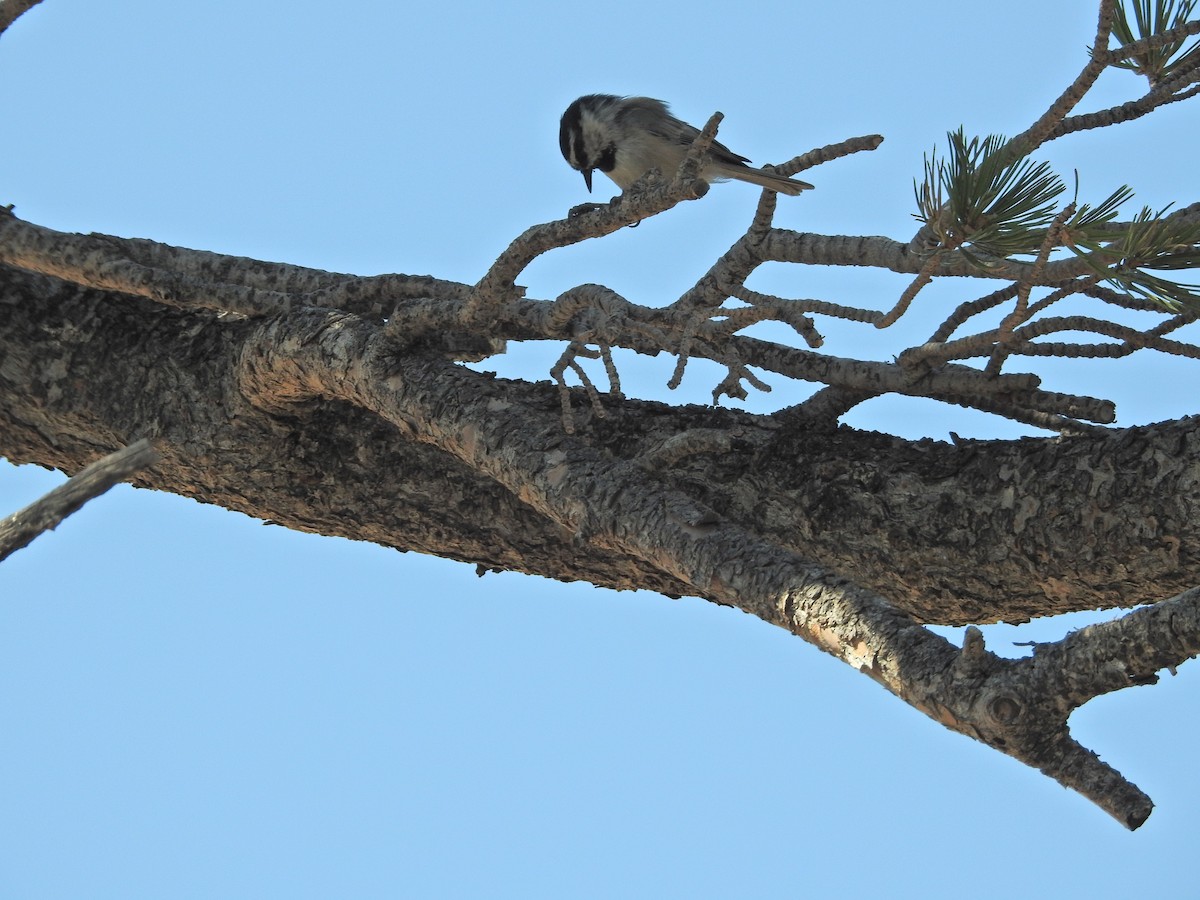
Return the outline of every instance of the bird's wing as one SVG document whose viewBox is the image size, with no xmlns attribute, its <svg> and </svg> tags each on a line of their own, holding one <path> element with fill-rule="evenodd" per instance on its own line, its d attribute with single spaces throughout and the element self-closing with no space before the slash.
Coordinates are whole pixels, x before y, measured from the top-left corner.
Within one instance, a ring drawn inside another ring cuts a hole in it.
<svg viewBox="0 0 1200 900">
<path fill-rule="evenodd" d="M 700 133 L 698 129 L 670 114 L 668 106 L 661 101 L 646 97 L 626 97 L 626 106 L 620 117 L 624 124 L 660 135 L 666 139 L 685 146 L 690 145 Z M 732 165 L 749 162 L 747 158 L 734 153 L 717 140 L 711 144 L 711 156 L 721 162 Z"/>
</svg>

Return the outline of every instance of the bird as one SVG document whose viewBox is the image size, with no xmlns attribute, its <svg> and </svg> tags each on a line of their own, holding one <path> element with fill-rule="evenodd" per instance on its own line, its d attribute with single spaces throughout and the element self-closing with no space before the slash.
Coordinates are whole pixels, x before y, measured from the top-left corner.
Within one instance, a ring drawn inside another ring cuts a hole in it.
<svg viewBox="0 0 1200 900">
<path fill-rule="evenodd" d="M 560 120 L 560 149 L 567 163 L 582 173 L 588 192 L 592 191 L 592 173 L 599 169 L 624 191 L 650 170 L 657 168 L 666 176 L 673 174 L 682 162 L 691 144 L 700 133 L 698 129 L 672 115 L 666 102 L 646 97 L 625 97 L 607 94 L 593 94 L 580 97 L 568 106 Z M 769 190 L 794 196 L 813 188 L 811 184 L 747 166 L 748 160 L 715 140 L 702 162 L 699 175 L 705 182 L 735 178 Z"/>
</svg>

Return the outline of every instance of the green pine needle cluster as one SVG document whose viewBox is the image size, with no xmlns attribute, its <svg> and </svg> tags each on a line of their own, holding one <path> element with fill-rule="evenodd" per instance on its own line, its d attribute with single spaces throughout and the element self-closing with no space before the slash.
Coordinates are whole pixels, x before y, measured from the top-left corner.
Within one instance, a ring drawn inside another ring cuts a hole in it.
<svg viewBox="0 0 1200 900">
<path fill-rule="evenodd" d="M 1159 34 L 1186 23 L 1193 12 L 1196 0 L 1154 0 L 1153 7 L 1150 0 L 1132 0 L 1133 22 L 1124 3 L 1118 6 L 1112 32 L 1122 46 Z M 1195 41 L 1181 54 L 1187 39 L 1181 38 L 1158 47 L 1147 49 L 1112 64 L 1117 67 L 1127 69 L 1144 76 L 1154 85 L 1167 81 L 1176 73 L 1193 68 L 1200 63 L 1200 42 Z"/>
<path fill-rule="evenodd" d="M 1001 135 L 967 139 L 962 128 L 948 135 L 950 147 L 947 157 L 941 159 L 935 150 L 925 159 L 925 183 L 915 186 L 919 220 L 928 225 L 943 248 L 958 248 L 981 268 L 989 264 L 983 256 L 1003 259 L 1013 255 L 1036 253 L 1057 211 L 1055 201 L 1066 187 L 1046 162 L 1038 163 L 1023 157 L 1007 163 L 1001 151 L 1007 143 Z"/>
<path fill-rule="evenodd" d="M 938 243 L 937 252 L 955 250 L 981 270 L 1017 256 L 1035 256 L 1044 248 L 1053 222 L 1061 208 L 1058 201 L 1066 191 L 1066 184 L 1046 163 L 1024 158 L 1011 159 L 1004 151 L 1008 142 L 1000 135 L 968 139 L 962 128 L 949 134 L 949 149 L 944 158 L 935 150 L 925 158 L 925 179 L 914 186 L 918 211 L 914 216 L 926 226 Z M 1094 272 L 1118 289 L 1173 310 L 1188 309 L 1200 312 L 1200 285 L 1180 283 L 1155 275 L 1154 271 L 1174 271 L 1200 268 L 1200 222 L 1194 217 L 1168 216 L 1166 208 L 1156 213 L 1146 207 L 1129 222 L 1115 222 L 1121 207 L 1133 197 L 1131 189 L 1123 185 L 1097 205 L 1081 204 L 1059 230 L 1053 243 L 1079 255 Z"/>
<path fill-rule="evenodd" d="M 1186 310 L 1200 312 L 1200 284 L 1175 282 L 1155 275 L 1152 271 L 1176 271 L 1200 269 L 1200 220 L 1166 216 L 1167 208 L 1156 212 L 1144 207 L 1131 221 L 1108 233 L 1103 243 L 1088 239 L 1077 240 L 1074 249 L 1093 270 L 1116 288 L 1176 311 Z"/>
</svg>

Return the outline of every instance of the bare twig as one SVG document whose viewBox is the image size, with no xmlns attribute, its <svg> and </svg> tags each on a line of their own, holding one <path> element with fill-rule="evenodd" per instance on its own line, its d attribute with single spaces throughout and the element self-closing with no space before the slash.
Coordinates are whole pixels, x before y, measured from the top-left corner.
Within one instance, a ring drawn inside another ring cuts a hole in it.
<svg viewBox="0 0 1200 900">
<path fill-rule="evenodd" d="M 1185 358 L 1200 359 L 1200 348 L 1193 344 L 1161 338 L 1157 330 L 1143 331 L 1107 321 L 1083 316 L 1070 316 L 1042 319 L 1023 326 L 1018 333 L 1022 343 L 1012 351 L 1023 355 L 1077 357 L 1115 357 L 1124 356 L 1136 349 L 1146 348 Z M 1054 333 L 1071 331 L 1093 333 L 1121 340 L 1123 344 L 1091 345 L 1068 343 L 1029 343 L 1034 338 Z M 1173 328 L 1185 323 L 1173 319 L 1166 323 Z"/>
<path fill-rule="evenodd" d="M 801 312 L 797 304 L 792 301 L 751 291 L 742 290 L 736 293 L 737 298 L 752 304 L 747 307 L 719 311 L 724 317 L 717 325 L 730 334 L 734 333 L 762 321 L 777 321 L 792 327 L 812 349 L 820 348 L 824 339 L 817 330 L 812 319 Z"/>
<path fill-rule="evenodd" d="M 53 529 L 90 500 L 99 496 L 137 471 L 158 461 L 159 455 L 149 439 L 142 439 L 91 464 L 32 504 L 0 521 L 0 561 L 26 546 L 42 533 Z"/>
<path fill-rule="evenodd" d="M 558 386 L 563 419 L 563 429 L 568 434 L 575 434 L 574 421 L 570 404 L 570 390 L 565 381 L 565 371 L 569 367 L 578 377 L 592 406 L 593 411 L 598 418 L 604 418 L 605 414 L 598 392 L 590 378 L 578 361 L 579 357 L 593 359 L 600 358 L 601 352 L 591 350 L 578 341 L 572 341 L 549 372 Z"/>
<path fill-rule="evenodd" d="M 464 320 L 471 320 L 485 307 L 490 307 L 513 295 L 516 277 L 537 257 L 549 251 L 608 234 L 669 209 L 684 200 L 695 199 L 707 193 L 707 184 L 697 179 L 690 183 L 667 181 L 648 182 L 644 190 L 630 191 L 615 198 L 608 204 L 590 213 L 531 227 L 520 236 L 499 256 L 476 286 L 462 313 Z"/>
<path fill-rule="evenodd" d="M 781 298 L 756 292 L 743 287 L 732 293 L 735 298 L 755 306 L 767 306 L 778 302 L 787 306 L 787 315 L 795 317 L 806 313 L 823 315 L 873 325 L 883 315 L 880 311 L 866 308 L 847 306 L 827 301 L 805 298 Z M 815 347 L 820 344 L 809 344 Z"/>
<path fill-rule="evenodd" d="M 920 290 L 931 282 L 941 263 L 942 256 L 936 252 L 926 262 L 917 276 L 906 288 L 892 309 L 875 320 L 874 324 L 876 328 L 885 328 L 895 323 L 905 313 Z"/>
<path fill-rule="evenodd" d="M 1066 117 L 1047 136 L 1046 141 L 1054 140 L 1071 133 L 1114 125 L 1140 118 L 1163 106 L 1188 99 L 1200 93 L 1200 86 L 1182 89 L 1191 80 L 1180 78 L 1165 82 L 1139 99 L 1102 110 Z M 1179 85 L 1172 91 L 1168 86 Z"/>
<path fill-rule="evenodd" d="M 982 297 L 960 304 L 929 338 L 928 344 L 943 343 L 965 322 L 974 316 L 992 309 L 1016 296 L 1020 284 L 1014 283 Z"/>
<path fill-rule="evenodd" d="M 1189 36 L 1200 34 L 1200 20 L 1193 20 L 1157 34 L 1151 35 L 1110 50 L 1101 57 L 1102 61 L 1107 65 L 1124 60 L 1148 50 L 1160 48 L 1179 41 Z"/>
<path fill-rule="evenodd" d="M 1092 46 L 1091 58 L 1073 82 L 1031 127 L 1011 140 L 1005 148 L 1008 160 L 1015 160 L 1030 153 L 1047 140 L 1069 112 L 1076 106 L 1110 62 L 1106 54 L 1118 0 L 1101 0 L 1095 37 Z"/>
<path fill-rule="evenodd" d="M 809 151 L 774 167 L 777 173 L 789 177 L 818 165 L 860 152 L 876 150 L 884 140 L 883 135 L 873 134 L 848 139 Z"/>
</svg>

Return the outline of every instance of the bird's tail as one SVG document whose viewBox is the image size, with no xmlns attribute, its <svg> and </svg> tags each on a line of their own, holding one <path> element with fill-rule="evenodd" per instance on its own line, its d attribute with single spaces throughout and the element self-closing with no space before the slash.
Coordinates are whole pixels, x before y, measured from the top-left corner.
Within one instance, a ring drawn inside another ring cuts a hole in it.
<svg viewBox="0 0 1200 900">
<path fill-rule="evenodd" d="M 720 166 L 721 175 L 727 177 L 754 184 L 767 189 L 792 196 L 799 195 L 802 191 L 813 189 L 814 186 L 806 182 L 792 179 L 766 171 L 743 166 L 736 167 L 728 166 Z"/>
</svg>

